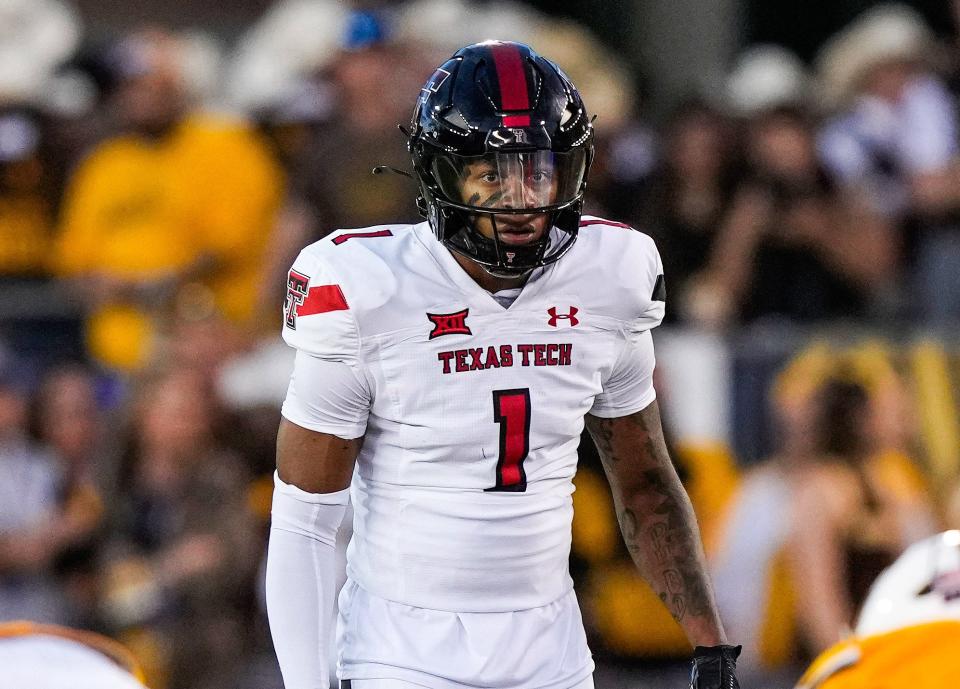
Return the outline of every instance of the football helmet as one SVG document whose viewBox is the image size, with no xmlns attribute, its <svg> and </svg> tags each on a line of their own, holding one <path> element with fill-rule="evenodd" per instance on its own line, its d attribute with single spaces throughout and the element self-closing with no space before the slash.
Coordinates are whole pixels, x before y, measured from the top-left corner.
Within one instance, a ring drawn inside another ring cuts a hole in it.
<svg viewBox="0 0 960 689">
<path fill-rule="evenodd" d="M 555 262 L 570 249 L 577 235 L 588 171 L 593 158 L 593 126 L 577 89 L 559 67 L 519 42 L 489 41 L 464 47 L 436 70 L 423 88 L 415 108 L 408 144 L 419 189 L 418 204 L 440 242 L 484 267 L 491 274 L 504 277 L 522 276 L 535 268 Z M 541 237 L 526 244 L 505 242 L 497 225 L 496 217 L 521 216 L 528 218 L 545 213 L 548 221 Z M 483 193 L 466 194 L 465 178 L 478 179 Z M 491 238 L 476 229 L 479 218 L 489 218 L 493 230 Z"/>
<path fill-rule="evenodd" d="M 856 633 L 861 636 L 869 636 L 923 623 L 947 620 L 960 620 L 960 531 L 954 530 L 944 532 L 911 545 L 874 583 L 858 617 Z"/>
</svg>

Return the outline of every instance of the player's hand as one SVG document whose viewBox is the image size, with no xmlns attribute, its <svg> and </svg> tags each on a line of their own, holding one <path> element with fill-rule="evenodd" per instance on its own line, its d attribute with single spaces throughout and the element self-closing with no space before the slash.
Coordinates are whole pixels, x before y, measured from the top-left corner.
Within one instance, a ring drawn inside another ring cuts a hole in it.
<svg viewBox="0 0 960 689">
<path fill-rule="evenodd" d="M 735 674 L 736 666 L 736 661 L 741 651 L 741 646 L 720 645 L 707 647 L 697 646 L 695 650 L 692 665 L 690 689 L 739 689 L 739 684 Z"/>
</svg>

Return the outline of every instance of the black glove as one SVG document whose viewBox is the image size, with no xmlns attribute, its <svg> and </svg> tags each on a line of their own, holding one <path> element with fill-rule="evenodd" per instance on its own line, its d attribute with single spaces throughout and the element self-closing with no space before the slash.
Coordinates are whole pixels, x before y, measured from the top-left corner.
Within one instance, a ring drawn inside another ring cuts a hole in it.
<svg viewBox="0 0 960 689">
<path fill-rule="evenodd" d="M 741 652 L 742 646 L 719 645 L 710 647 L 696 646 L 692 664 L 690 689 L 739 689 L 739 684 L 735 674 L 736 666 L 736 661 Z"/>
</svg>

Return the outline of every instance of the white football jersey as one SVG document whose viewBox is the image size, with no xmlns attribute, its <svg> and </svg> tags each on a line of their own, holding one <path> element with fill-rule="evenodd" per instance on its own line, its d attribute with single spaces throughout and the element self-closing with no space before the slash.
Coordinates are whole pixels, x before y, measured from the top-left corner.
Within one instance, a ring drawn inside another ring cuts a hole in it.
<svg viewBox="0 0 960 689">
<path fill-rule="evenodd" d="M 621 224 L 584 216 L 577 241 L 560 261 L 534 272 L 515 301 L 506 309 L 467 275 L 426 223 L 336 232 L 302 251 L 288 276 L 284 337 L 299 353 L 283 413 L 293 424 L 346 438 L 365 436 L 353 480 L 354 534 L 348 553 L 348 575 L 364 589 L 381 598 L 417 607 L 460 612 L 499 612 L 540 607 L 558 599 L 573 587 L 568 571 L 573 483 L 585 413 L 611 418 L 639 411 L 654 401 L 651 330 L 664 314 L 662 265 L 652 239 Z"/>
</svg>

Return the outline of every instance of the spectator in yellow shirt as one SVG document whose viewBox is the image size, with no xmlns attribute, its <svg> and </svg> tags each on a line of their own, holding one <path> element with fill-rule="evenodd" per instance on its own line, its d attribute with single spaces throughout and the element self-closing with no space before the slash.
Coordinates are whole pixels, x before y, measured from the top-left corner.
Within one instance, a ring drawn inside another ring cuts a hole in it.
<svg viewBox="0 0 960 689">
<path fill-rule="evenodd" d="M 39 278 L 47 275 L 47 262 L 53 229 L 49 172 L 41 154 L 43 129 L 40 117 L 28 108 L 9 107 L 0 111 L 0 278 L 7 282 L 28 278 Z"/>
<path fill-rule="evenodd" d="M 161 31 L 135 33 L 120 44 L 111 55 L 120 80 L 111 104 L 124 132 L 101 143 L 78 168 L 67 187 L 56 263 L 61 275 L 77 278 L 91 311 L 87 324 L 88 347 L 95 358 L 112 367 L 133 371 L 148 362 L 157 344 L 157 334 L 165 319 L 173 314 L 197 316 L 216 314 L 237 324 L 250 324 L 262 306 L 260 265 L 280 200 L 282 185 L 281 173 L 266 144 L 244 123 L 204 115 L 191 108 L 181 63 L 183 52 L 175 38 Z"/>
</svg>

